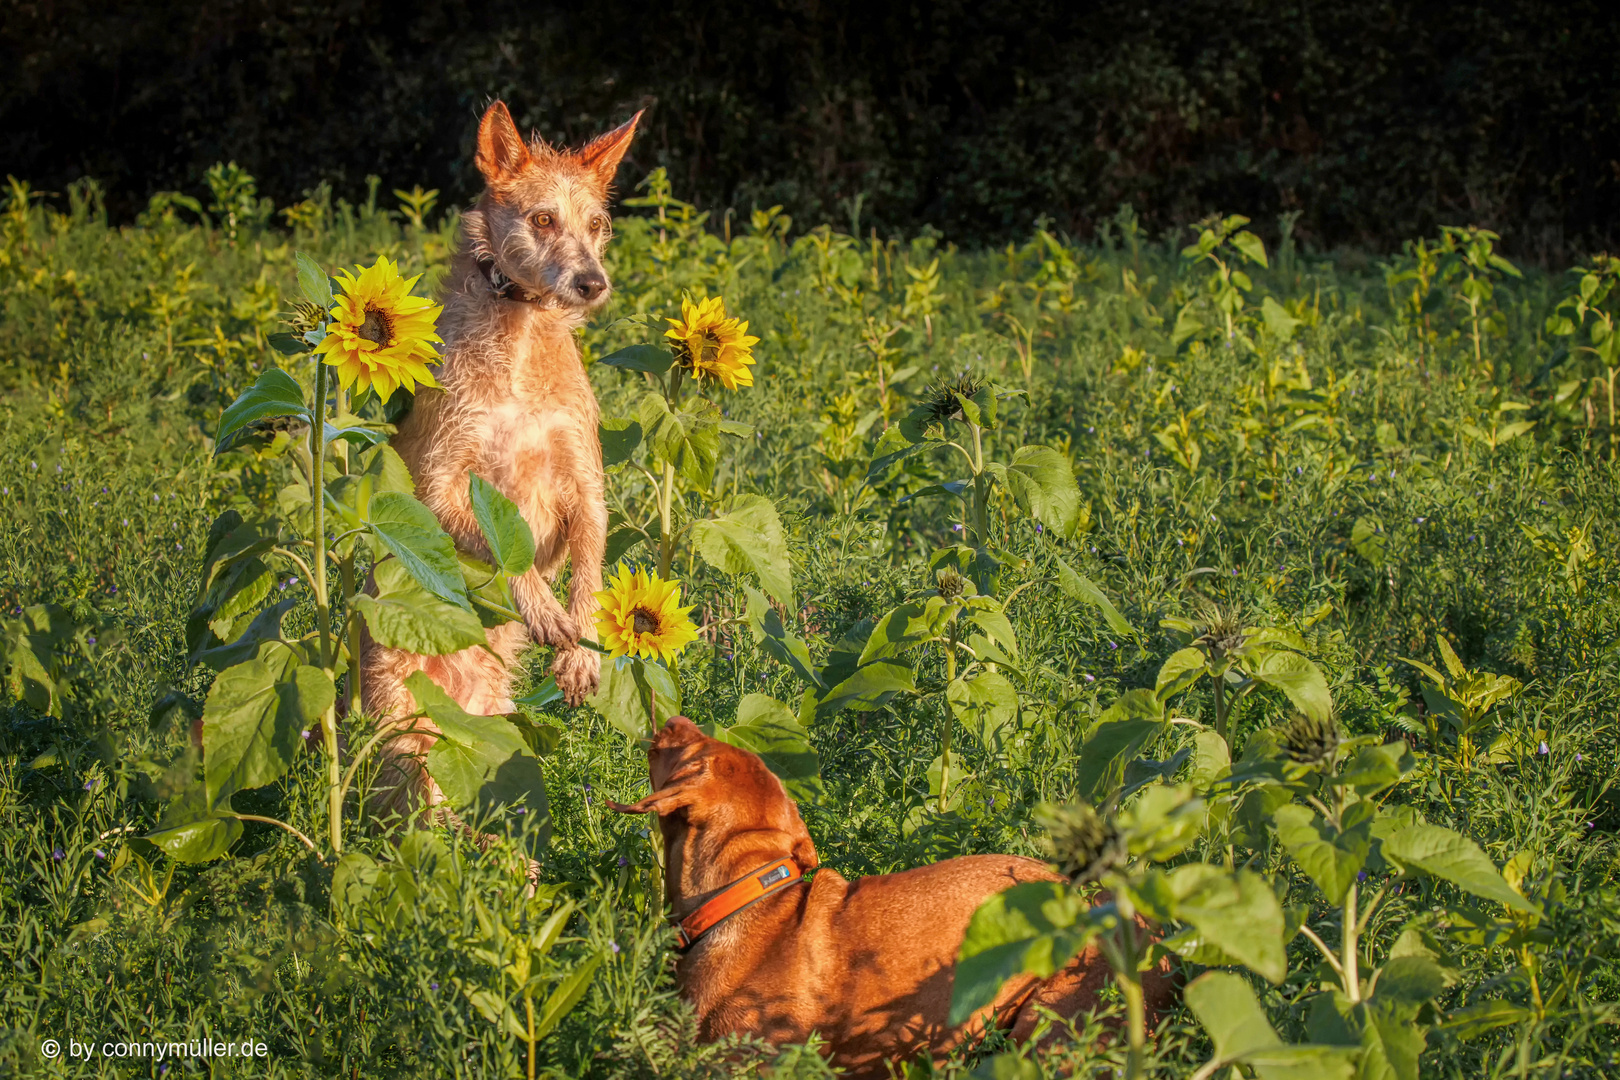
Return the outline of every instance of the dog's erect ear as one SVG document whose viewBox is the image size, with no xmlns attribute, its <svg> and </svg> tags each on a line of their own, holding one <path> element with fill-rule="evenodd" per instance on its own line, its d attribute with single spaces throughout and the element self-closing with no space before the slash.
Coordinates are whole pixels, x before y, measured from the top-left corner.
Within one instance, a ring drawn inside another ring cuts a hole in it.
<svg viewBox="0 0 1620 1080">
<path fill-rule="evenodd" d="M 475 161 L 486 182 L 492 185 L 508 180 L 528 163 L 530 156 L 527 146 L 518 131 L 504 102 L 496 100 L 487 109 L 480 123 Z"/>
<path fill-rule="evenodd" d="M 600 190 L 605 195 L 615 178 L 618 167 L 634 136 L 638 122 L 645 110 L 641 110 L 623 125 L 594 139 L 579 150 L 576 155 L 581 164 L 593 172 Z"/>
</svg>

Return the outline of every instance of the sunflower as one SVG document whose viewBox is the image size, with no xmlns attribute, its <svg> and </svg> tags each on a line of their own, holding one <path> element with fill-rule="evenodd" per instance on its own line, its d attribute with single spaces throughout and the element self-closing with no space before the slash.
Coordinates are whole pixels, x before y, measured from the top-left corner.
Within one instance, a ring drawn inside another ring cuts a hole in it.
<svg viewBox="0 0 1620 1080">
<path fill-rule="evenodd" d="M 672 328 L 664 335 L 673 341 L 677 363 L 699 379 L 707 376 L 717 378 L 730 390 L 754 384 L 753 374 L 747 366 L 755 364 L 750 348 L 760 340 L 747 334 L 748 323 L 735 318 L 726 318 L 723 297 L 702 299 L 696 306 L 683 297 L 681 319 L 667 319 Z"/>
<path fill-rule="evenodd" d="M 434 328 L 442 307 L 409 292 L 420 276 L 402 280 L 395 264 L 381 256 L 373 266 L 359 269 L 358 278 L 340 270 L 338 274 L 343 290 L 333 306 L 326 336 L 314 350 L 326 364 L 335 367 L 345 389 L 375 388 L 380 399 L 385 403 L 398 386 L 414 391 L 418 385 L 436 388 L 437 384 L 426 365 L 439 359 L 431 344 L 442 343 Z"/>
<path fill-rule="evenodd" d="M 610 650 L 610 656 L 660 657 L 667 662 L 698 635 L 688 615 L 692 607 L 679 607 L 680 587 L 677 582 L 661 580 L 656 573 L 640 569 L 632 569 L 621 562 L 616 573 L 608 579 L 608 588 L 594 594 L 601 606 L 595 616 L 600 645 Z"/>
</svg>

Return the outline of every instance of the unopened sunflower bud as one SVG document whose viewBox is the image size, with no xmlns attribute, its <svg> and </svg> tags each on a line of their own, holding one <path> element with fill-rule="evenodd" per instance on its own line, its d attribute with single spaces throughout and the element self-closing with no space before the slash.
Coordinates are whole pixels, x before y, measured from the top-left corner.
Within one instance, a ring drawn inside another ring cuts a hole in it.
<svg viewBox="0 0 1620 1080">
<path fill-rule="evenodd" d="M 962 575 L 954 570 L 947 569 L 940 572 L 937 578 L 937 591 L 939 596 L 948 601 L 953 600 L 961 596 L 965 590 L 966 582 Z"/>
<path fill-rule="evenodd" d="M 1046 828 L 1048 835 L 1042 842 L 1061 872 L 1077 885 L 1096 880 L 1110 869 L 1124 862 L 1126 851 L 1123 839 L 1116 828 L 1087 804 L 1079 802 L 1063 805 L 1046 804 L 1036 809 L 1036 821 Z"/>
<path fill-rule="evenodd" d="M 971 374 L 965 374 L 953 380 L 946 380 L 931 389 L 927 402 L 927 423 L 943 423 L 961 417 L 962 409 L 959 398 L 971 399 L 983 389 L 983 384 Z"/>
<path fill-rule="evenodd" d="M 306 300 L 300 300 L 295 302 L 291 311 L 285 313 L 284 323 L 297 335 L 301 336 L 308 331 L 315 330 L 328 316 L 327 310 L 318 305 Z"/>
<path fill-rule="evenodd" d="M 1332 764 L 1340 742 L 1340 736 L 1335 723 L 1331 718 L 1322 719 L 1314 718 L 1300 714 L 1283 726 L 1279 733 L 1289 758 L 1301 764 L 1312 767 L 1326 767 Z"/>
</svg>

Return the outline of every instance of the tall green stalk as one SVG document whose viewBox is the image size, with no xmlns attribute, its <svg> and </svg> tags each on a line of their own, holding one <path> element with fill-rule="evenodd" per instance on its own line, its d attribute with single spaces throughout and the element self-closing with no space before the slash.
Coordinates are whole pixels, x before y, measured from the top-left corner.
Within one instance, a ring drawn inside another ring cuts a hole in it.
<svg viewBox="0 0 1620 1080">
<path fill-rule="evenodd" d="M 328 677 L 334 679 L 335 651 L 326 578 L 327 546 L 324 517 L 325 418 L 326 414 L 327 366 L 316 358 L 314 411 L 311 428 L 311 495 L 315 552 L 311 568 L 320 648 L 321 665 Z M 341 766 L 339 755 L 335 700 L 322 715 L 322 726 L 328 766 L 328 785 L 329 840 L 334 857 L 342 855 L 342 817 L 343 795 Z"/>
</svg>

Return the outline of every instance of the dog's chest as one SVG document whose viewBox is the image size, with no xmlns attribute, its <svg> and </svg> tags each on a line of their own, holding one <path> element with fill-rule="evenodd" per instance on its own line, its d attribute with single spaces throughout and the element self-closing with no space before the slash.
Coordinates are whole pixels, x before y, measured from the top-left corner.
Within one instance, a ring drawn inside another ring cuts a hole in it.
<svg viewBox="0 0 1620 1080">
<path fill-rule="evenodd" d="M 481 454 L 492 482 L 527 511 L 536 500 L 545 501 L 561 486 L 572 486 L 566 479 L 583 464 L 584 432 L 578 415 L 562 408 L 530 403 L 509 403 L 493 408 L 485 418 Z"/>
</svg>

